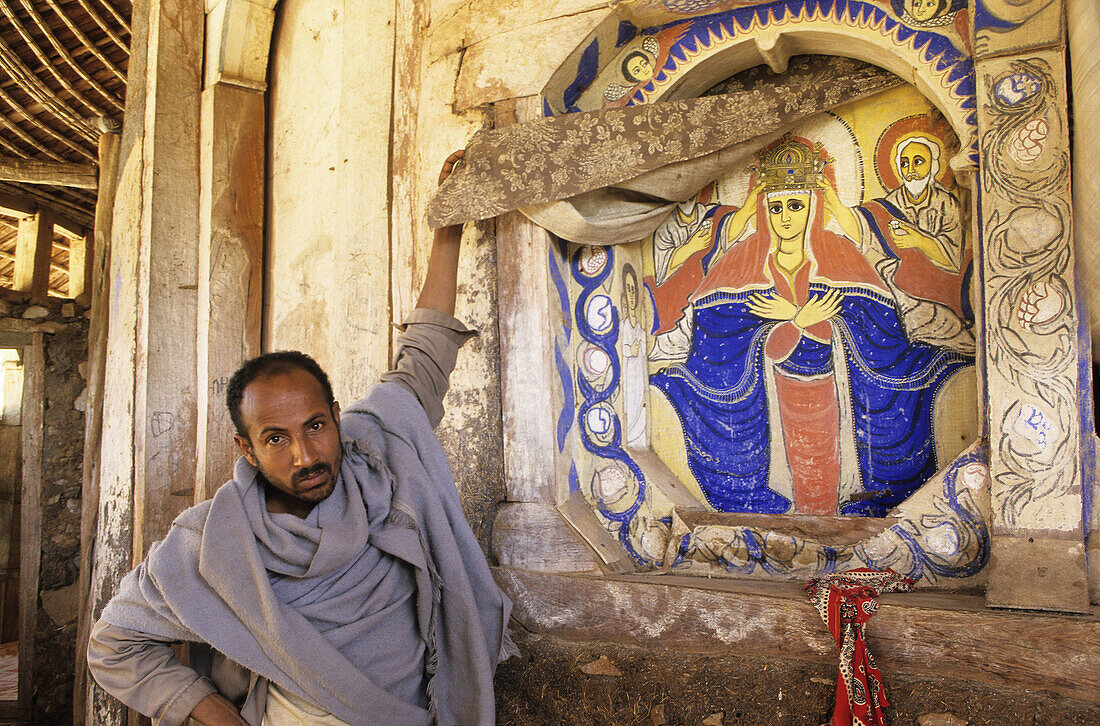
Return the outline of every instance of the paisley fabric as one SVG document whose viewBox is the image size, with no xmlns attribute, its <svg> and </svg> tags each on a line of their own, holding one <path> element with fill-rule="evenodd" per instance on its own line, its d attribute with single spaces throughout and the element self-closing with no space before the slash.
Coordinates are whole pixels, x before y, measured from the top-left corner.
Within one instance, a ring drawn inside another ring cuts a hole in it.
<svg viewBox="0 0 1100 726">
<path fill-rule="evenodd" d="M 812 604 L 824 621 L 837 644 L 840 658 L 836 692 L 836 703 L 831 722 L 832 726 L 885 726 L 884 709 L 890 705 L 887 700 L 881 674 L 865 642 L 865 625 L 878 608 L 877 597 L 883 593 L 912 591 L 915 581 L 890 570 L 858 569 L 812 579 L 805 587 Z"/>
<path fill-rule="evenodd" d="M 900 78 L 874 66 L 860 65 L 846 75 L 826 84 L 812 68 L 760 80 L 749 90 L 722 95 L 571 114 L 479 132 L 467 146 L 465 160 L 442 185 L 428 206 L 428 220 L 432 228 L 492 217 L 508 211 L 551 203 L 619 184 L 670 165 L 708 157 L 736 144 L 781 130 L 806 117 L 901 84 Z M 710 179 L 706 179 L 683 191 L 686 199 Z"/>
</svg>

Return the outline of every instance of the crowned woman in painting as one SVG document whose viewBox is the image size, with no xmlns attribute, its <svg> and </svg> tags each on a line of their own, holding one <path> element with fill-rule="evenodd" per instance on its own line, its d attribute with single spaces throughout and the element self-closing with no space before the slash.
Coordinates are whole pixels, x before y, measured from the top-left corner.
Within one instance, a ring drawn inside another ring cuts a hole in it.
<svg viewBox="0 0 1100 726">
<path fill-rule="evenodd" d="M 718 510 L 765 513 L 844 514 L 882 516 L 934 474 L 937 466 L 932 427 L 932 410 L 937 389 L 954 371 L 972 362 L 967 356 L 908 337 L 892 289 L 862 251 L 867 247 L 844 232 L 852 213 L 838 198 L 825 150 L 803 139 L 786 135 L 762 151 L 743 207 L 717 207 L 711 216 L 709 249 L 697 258 L 703 272 L 689 299 L 690 345 L 685 359 L 654 374 L 650 382 L 665 394 L 683 424 L 688 464 L 709 504 Z"/>
</svg>

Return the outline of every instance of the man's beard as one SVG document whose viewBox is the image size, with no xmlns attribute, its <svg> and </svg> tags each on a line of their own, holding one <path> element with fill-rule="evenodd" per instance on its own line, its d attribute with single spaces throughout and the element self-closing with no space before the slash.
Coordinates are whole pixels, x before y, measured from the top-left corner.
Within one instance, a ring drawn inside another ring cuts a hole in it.
<svg viewBox="0 0 1100 726">
<path fill-rule="evenodd" d="M 903 184 L 910 198 L 915 200 L 921 197 L 924 193 L 931 180 L 931 174 L 929 174 L 920 179 L 907 180 L 903 180 Z"/>
</svg>

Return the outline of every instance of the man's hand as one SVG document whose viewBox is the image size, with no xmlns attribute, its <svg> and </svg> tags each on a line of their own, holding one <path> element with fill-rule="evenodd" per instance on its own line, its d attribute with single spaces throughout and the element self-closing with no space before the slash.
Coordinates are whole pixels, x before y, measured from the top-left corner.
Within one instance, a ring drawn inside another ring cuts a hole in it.
<svg viewBox="0 0 1100 726">
<path fill-rule="evenodd" d="M 465 151 L 463 148 L 452 153 L 445 161 L 439 175 L 438 184 L 442 185 L 445 180 L 449 177 L 457 163 L 463 159 Z"/>
<path fill-rule="evenodd" d="M 191 718 L 206 726 L 248 726 L 246 721 L 242 718 L 239 711 L 225 698 L 217 693 L 212 693 L 203 699 L 192 711 L 190 715 Z"/>
<path fill-rule="evenodd" d="M 435 229 L 434 240 L 424 284 L 417 302 L 417 307 L 435 309 L 450 315 L 454 314 L 459 254 L 461 244 L 462 224 Z M 464 149 L 453 152 L 445 161 L 438 176 L 440 185 L 450 176 L 455 166 L 464 158 Z"/>
<path fill-rule="evenodd" d="M 832 290 L 819 297 L 811 299 L 798 312 L 793 321 L 795 325 L 804 330 L 818 323 L 828 320 L 839 313 L 843 296 L 839 290 Z"/>
<path fill-rule="evenodd" d="M 746 304 L 750 312 L 762 318 L 783 321 L 791 320 L 798 312 L 798 308 L 792 303 L 784 298 L 777 296 L 766 296 L 762 294 L 754 294 L 749 297 Z"/>
</svg>

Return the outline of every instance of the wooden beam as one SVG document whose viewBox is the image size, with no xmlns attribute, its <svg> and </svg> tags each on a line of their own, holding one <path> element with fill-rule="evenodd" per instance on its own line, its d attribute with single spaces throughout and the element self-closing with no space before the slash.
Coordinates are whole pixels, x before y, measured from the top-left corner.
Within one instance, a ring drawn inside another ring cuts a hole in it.
<svg viewBox="0 0 1100 726">
<path fill-rule="evenodd" d="M 0 259 L 11 261 L 16 260 L 16 254 L 9 252 L 0 250 Z M 67 268 L 61 265 L 54 263 L 51 260 L 50 267 L 51 271 L 68 272 Z"/>
<path fill-rule="evenodd" d="M 641 576 L 610 578 L 530 572 L 507 568 L 494 568 L 494 578 L 513 603 L 512 617 L 532 632 L 549 632 L 568 641 L 605 641 L 699 653 L 741 652 L 836 665 L 836 644 L 798 583 L 753 582 L 667 576 Z M 886 674 L 914 673 L 971 680 L 1004 688 L 1040 690 L 1095 703 L 1100 699 L 1100 608 L 1082 616 L 987 611 L 980 596 L 917 592 L 880 596 L 878 610 L 867 626 L 867 645 Z"/>
<path fill-rule="evenodd" d="M 53 223 L 49 212 L 40 211 L 33 215 L 19 220 L 14 276 L 12 287 L 15 291 L 29 294 L 33 298 L 45 297 L 48 293 L 49 274 L 52 249 Z"/>
<path fill-rule="evenodd" d="M 20 183 L 43 184 L 55 186 L 80 188 L 93 190 L 97 188 L 97 170 L 96 165 L 45 161 L 0 156 L 0 181 Z"/>
<path fill-rule="evenodd" d="M 32 215 L 41 210 L 49 211 L 53 220 L 55 230 L 60 234 L 70 238 L 81 238 L 85 233 L 85 225 L 75 221 L 59 211 L 36 201 L 10 194 L 0 191 L 0 215 L 18 218 Z"/>
<path fill-rule="evenodd" d="M 600 570 L 590 549 L 552 505 L 539 503 L 518 503 L 504 502 L 497 512 L 493 523 L 492 552 L 502 566 L 533 571 L 600 574 Z"/>
</svg>

